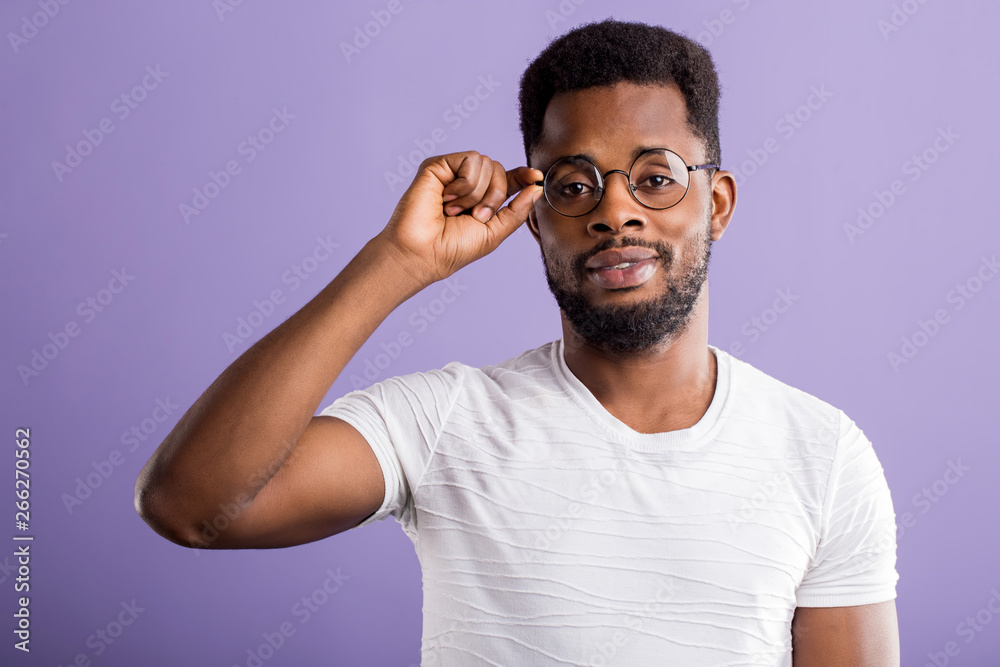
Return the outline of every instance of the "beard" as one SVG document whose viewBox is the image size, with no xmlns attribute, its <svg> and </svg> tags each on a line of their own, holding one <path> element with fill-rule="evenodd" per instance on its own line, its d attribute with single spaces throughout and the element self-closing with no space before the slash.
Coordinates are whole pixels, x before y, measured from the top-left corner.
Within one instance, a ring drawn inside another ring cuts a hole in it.
<svg viewBox="0 0 1000 667">
<path fill-rule="evenodd" d="M 609 239 L 599 244 L 589 252 L 574 259 L 571 264 L 557 260 L 550 266 L 543 250 L 542 258 L 548 285 L 560 308 L 577 334 L 586 342 L 605 352 L 619 354 L 634 354 L 648 351 L 659 344 L 676 339 L 688 325 L 692 311 L 706 279 L 712 244 L 709 215 L 708 221 L 695 243 L 689 247 L 688 259 L 676 279 L 668 279 L 665 291 L 656 297 L 628 304 L 593 305 L 587 299 L 578 285 L 587 279 L 586 261 L 602 250 L 632 246 L 647 247 L 657 252 L 661 269 L 653 279 L 660 280 L 669 275 L 675 261 L 673 250 L 662 242 L 625 237 L 621 244 Z M 640 285 L 618 290 L 624 292 L 641 288 Z"/>
</svg>

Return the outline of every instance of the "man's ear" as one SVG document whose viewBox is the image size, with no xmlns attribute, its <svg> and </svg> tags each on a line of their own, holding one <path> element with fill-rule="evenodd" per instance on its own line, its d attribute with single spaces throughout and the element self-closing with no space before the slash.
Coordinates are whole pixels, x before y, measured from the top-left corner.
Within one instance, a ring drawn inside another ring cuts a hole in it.
<svg viewBox="0 0 1000 667">
<path fill-rule="evenodd" d="M 538 229 L 537 220 L 535 216 L 535 210 L 533 206 L 532 208 L 528 213 L 526 225 L 538 244 L 541 246 L 540 235 Z"/>
<path fill-rule="evenodd" d="M 719 241 L 728 226 L 734 212 L 737 198 L 737 186 L 733 175 L 730 171 L 720 170 L 712 176 L 712 200 L 711 235 L 713 241 Z"/>
</svg>

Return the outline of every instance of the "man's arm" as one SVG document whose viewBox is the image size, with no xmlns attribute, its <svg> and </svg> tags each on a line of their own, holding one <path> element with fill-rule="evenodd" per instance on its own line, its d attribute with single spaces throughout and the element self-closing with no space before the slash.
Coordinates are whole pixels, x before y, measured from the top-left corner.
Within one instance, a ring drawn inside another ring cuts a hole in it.
<svg viewBox="0 0 1000 667">
<path fill-rule="evenodd" d="M 900 667 L 900 652 L 895 599 L 881 603 L 846 607 L 811 608 L 807 607 L 797 607 L 792 621 L 793 667 Z"/>
<path fill-rule="evenodd" d="M 316 297 L 246 351 L 222 373 L 184 415 L 154 453 L 137 478 L 135 496 L 136 511 L 157 532 L 180 545 L 204 548 L 260 548 L 288 546 L 320 539 L 357 525 L 380 506 L 385 494 L 378 460 L 360 433 L 341 419 L 314 416 L 320 402 L 342 370 L 388 314 L 412 295 L 492 251 L 520 225 L 541 193 L 539 171 L 523 167 L 506 172 L 501 165 L 473 151 L 426 159 L 387 224 Z M 445 215 L 483 205 L 490 208 L 483 222 L 469 215 Z M 520 192 L 507 207 L 499 208 L 507 198 Z"/>
</svg>

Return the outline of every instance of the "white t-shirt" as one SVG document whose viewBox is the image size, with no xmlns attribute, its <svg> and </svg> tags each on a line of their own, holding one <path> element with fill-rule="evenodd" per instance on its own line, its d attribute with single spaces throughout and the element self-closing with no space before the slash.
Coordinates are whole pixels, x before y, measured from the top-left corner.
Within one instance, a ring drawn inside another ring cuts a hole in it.
<svg viewBox="0 0 1000 667">
<path fill-rule="evenodd" d="M 414 544 L 424 579 L 422 666 L 535 665 L 791 665 L 790 625 L 795 608 L 862 605 L 895 599 L 895 515 L 883 470 L 867 437 L 842 411 L 765 373 L 709 344 L 718 362 L 717 386 L 710 407 L 698 423 L 687 429 L 651 434 L 638 433 L 610 414 L 566 366 L 560 339 L 497 365 L 476 369 L 455 361 L 438 370 L 391 378 L 343 396 L 321 412 L 352 424 L 370 442 L 386 481 L 382 506 L 360 526 L 394 515 Z"/>
</svg>

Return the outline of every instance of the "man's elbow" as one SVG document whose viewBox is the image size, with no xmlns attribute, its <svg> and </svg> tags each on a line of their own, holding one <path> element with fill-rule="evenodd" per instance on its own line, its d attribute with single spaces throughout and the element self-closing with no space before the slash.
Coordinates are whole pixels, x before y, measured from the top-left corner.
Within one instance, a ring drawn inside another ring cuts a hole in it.
<svg viewBox="0 0 1000 667">
<path fill-rule="evenodd" d="M 136 481 L 134 497 L 134 506 L 139 517 L 159 535 L 178 545 L 190 548 L 207 548 L 211 544 L 200 532 L 194 522 L 184 520 L 182 513 L 178 511 L 178 504 L 170 493 L 165 490 L 165 485 L 154 481 L 145 468 Z"/>
</svg>

